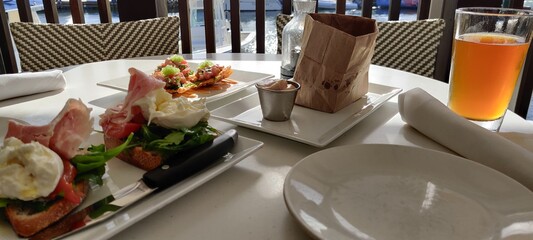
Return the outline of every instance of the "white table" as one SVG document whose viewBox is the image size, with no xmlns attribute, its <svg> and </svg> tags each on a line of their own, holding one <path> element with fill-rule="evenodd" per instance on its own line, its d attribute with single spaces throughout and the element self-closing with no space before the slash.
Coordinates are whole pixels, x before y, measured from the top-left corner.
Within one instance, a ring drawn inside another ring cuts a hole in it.
<svg viewBox="0 0 533 240">
<path fill-rule="evenodd" d="M 303 158 L 322 149 L 272 135 L 240 127 L 236 127 L 240 135 L 264 142 L 264 147 L 219 176 L 115 235 L 112 239 L 302 239 L 308 238 L 304 230 L 291 216 L 285 205 L 283 197 L 283 184 L 287 173 L 293 165 Z M 66 72 L 67 80 L 67 88 L 62 92 L 44 93 L 0 102 L 0 116 L 16 118 L 35 124 L 46 124 L 57 114 L 67 98 L 80 98 L 93 108 L 92 116 L 96 117 L 103 112 L 102 104 L 113 104 L 125 95 L 116 90 L 97 86 L 96 83 L 128 68 L 116 62 L 113 64 L 98 63 L 82 65 Z M 395 97 L 325 148 L 349 144 L 378 143 L 407 145 L 450 152 L 449 150 L 422 135 L 402 121 L 398 113 L 397 98 Z M 418 86 L 445 103 L 447 98 L 448 85 L 439 81 L 400 71 L 372 65 L 370 73 L 370 82 L 401 88 L 405 91 Z M 202 59 L 206 57 L 222 64 L 229 64 L 235 69 L 268 73 L 279 75 L 279 55 L 231 54 L 217 54 L 213 55 L 186 56 L 186 58 Z M 504 121 L 501 132 L 516 132 L 522 134 L 533 134 L 533 125 L 510 111 Z M 256 90 L 252 87 L 227 98 L 208 104 L 209 109 L 214 109 L 251 93 Z M 211 119 L 211 124 L 222 129 L 234 128 L 235 126 Z"/>
</svg>

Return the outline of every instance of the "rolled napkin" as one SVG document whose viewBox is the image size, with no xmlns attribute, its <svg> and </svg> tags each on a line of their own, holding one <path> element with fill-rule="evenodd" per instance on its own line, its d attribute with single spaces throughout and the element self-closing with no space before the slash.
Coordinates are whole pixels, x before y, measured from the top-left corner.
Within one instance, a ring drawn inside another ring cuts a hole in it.
<svg viewBox="0 0 533 240">
<path fill-rule="evenodd" d="M 4 74 L 0 75 L 0 101 L 6 99 L 54 90 L 63 89 L 67 83 L 61 70 L 51 70 L 53 71 L 37 72 L 30 72 L 10 74 Z"/>
<path fill-rule="evenodd" d="M 420 88 L 416 88 L 400 94 L 398 103 L 400 115 L 405 122 L 423 134 L 466 158 L 482 164 L 501 172 L 514 179 L 533 191 L 533 153 L 503 137 L 498 134 L 485 129 L 452 112 L 449 108 Z"/>
</svg>

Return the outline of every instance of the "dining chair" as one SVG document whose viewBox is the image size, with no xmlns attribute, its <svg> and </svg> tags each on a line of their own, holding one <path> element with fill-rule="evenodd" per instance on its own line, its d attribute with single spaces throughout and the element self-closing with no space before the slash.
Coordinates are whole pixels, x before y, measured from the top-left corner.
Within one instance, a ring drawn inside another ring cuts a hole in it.
<svg viewBox="0 0 533 240">
<path fill-rule="evenodd" d="M 395 21 L 377 22 L 379 33 L 376 42 L 372 64 L 388 67 L 409 72 L 428 77 L 434 78 L 434 74 L 438 67 L 436 64 L 437 51 L 442 39 L 445 22 L 443 19 L 426 19 L 428 20 L 406 21 Z"/>
<path fill-rule="evenodd" d="M 2 56 L 6 73 L 15 73 L 19 71 L 15 49 L 13 46 L 11 34 L 9 28 L 10 19 L 7 18 L 7 14 L 3 5 L 0 3 L 0 31 L 0 53 Z M 34 19 L 33 11 L 30 6 L 34 3 L 29 0 L 17 0 L 17 12 L 21 22 L 30 22 L 39 21 L 39 19 Z M 58 3 L 57 0 L 42 0 L 41 2 L 44 9 L 45 18 L 47 23 L 59 23 Z M 82 0 L 70 0 L 69 2 L 71 15 L 73 23 L 80 24 L 85 23 L 85 15 Z M 101 23 L 109 23 L 112 21 L 111 12 L 110 1 L 98 0 L 97 3 L 98 9 L 98 13 Z"/>
<path fill-rule="evenodd" d="M 377 22 L 379 32 L 376 43 L 372 64 L 389 67 L 433 78 L 435 71 L 438 67 L 436 64 L 437 51 L 442 38 L 445 22 L 443 19 L 425 19 L 427 20 L 407 21 L 395 21 Z M 281 55 L 282 34 L 283 28 L 292 17 L 289 15 L 279 14 L 276 19 L 276 24 L 278 40 L 278 45 L 277 52 Z"/>
<path fill-rule="evenodd" d="M 127 22 L 91 24 L 58 24 L 18 22 L 10 23 L 10 28 L 20 59 L 21 71 L 39 71 L 98 61 L 146 56 L 165 55 L 179 53 L 179 17 L 175 16 Z"/>
</svg>

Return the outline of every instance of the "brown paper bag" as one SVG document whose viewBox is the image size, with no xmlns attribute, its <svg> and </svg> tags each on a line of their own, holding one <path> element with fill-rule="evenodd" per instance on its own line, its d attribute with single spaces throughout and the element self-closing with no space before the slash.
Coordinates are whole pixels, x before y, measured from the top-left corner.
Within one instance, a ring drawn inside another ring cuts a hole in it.
<svg viewBox="0 0 533 240">
<path fill-rule="evenodd" d="M 374 51 L 375 42 L 378 32 L 375 20 L 363 17 L 334 14 L 308 14 L 306 18 L 302 41 L 302 48 L 293 79 L 302 85 L 296 99 L 296 104 L 321 111 L 333 113 L 356 101 L 368 92 L 368 73 L 370 64 Z"/>
</svg>

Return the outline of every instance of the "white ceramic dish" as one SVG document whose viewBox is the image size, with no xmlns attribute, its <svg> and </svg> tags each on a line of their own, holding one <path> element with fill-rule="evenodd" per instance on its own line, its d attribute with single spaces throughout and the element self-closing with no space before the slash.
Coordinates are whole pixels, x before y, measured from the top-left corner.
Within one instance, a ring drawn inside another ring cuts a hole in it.
<svg viewBox="0 0 533 240">
<path fill-rule="evenodd" d="M 207 93 L 197 93 L 198 97 L 206 97 L 208 102 L 216 100 L 225 97 L 243 90 L 259 81 L 274 77 L 274 75 L 233 69 L 233 74 L 228 78 L 235 81 L 238 83 L 232 84 L 228 89 Z M 97 85 L 111 88 L 122 91 L 128 91 L 129 77 L 128 72 L 124 71 L 122 76 L 98 82 Z M 157 66 L 163 62 L 163 60 L 145 60 L 141 61 L 137 60 L 135 61 L 130 61 L 131 67 L 135 67 L 148 74 L 151 74 Z M 193 70 L 197 69 L 198 63 L 189 62 L 189 67 Z"/>
<path fill-rule="evenodd" d="M 66 237 L 66 239 L 107 239 L 147 216 L 205 183 L 227 170 L 248 156 L 255 151 L 262 147 L 263 143 L 240 135 L 237 143 L 231 152 L 231 157 L 224 159 L 224 161 L 214 165 L 167 189 L 153 194 L 116 214 L 110 219 L 89 228 Z M 118 159 L 113 159 L 108 162 L 108 167 L 107 176 L 105 175 L 104 184 L 101 188 L 91 191 L 89 195 L 81 207 L 87 206 L 108 195 L 136 181 L 141 178 L 144 171 L 138 168 L 132 166 Z M 2 214 L 0 218 L 0 235 L 3 240 L 19 239 L 11 228 L 7 221 Z M 87 144 L 100 144 L 103 138 L 101 134 L 93 134 Z"/>
<path fill-rule="evenodd" d="M 330 148 L 311 155 L 298 162 L 287 175 L 284 185 L 284 195 L 286 204 L 290 212 L 311 235 L 319 239 L 434 239 L 533 239 L 533 193 L 509 177 L 478 163 L 446 153 L 419 148 L 395 145 L 365 144 Z"/>
<path fill-rule="evenodd" d="M 295 104 L 291 117 L 288 121 L 278 122 L 270 121 L 263 118 L 257 92 L 246 97 L 211 111 L 211 117 L 242 126 L 276 135 L 318 147 L 323 147 L 330 143 L 374 111 L 391 98 L 401 92 L 401 89 L 377 84 L 370 83 L 369 90 L 366 96 L 337 112 L 332 114 L 318 111 L 309 108 L 301 107 Z"/>
</svg>

